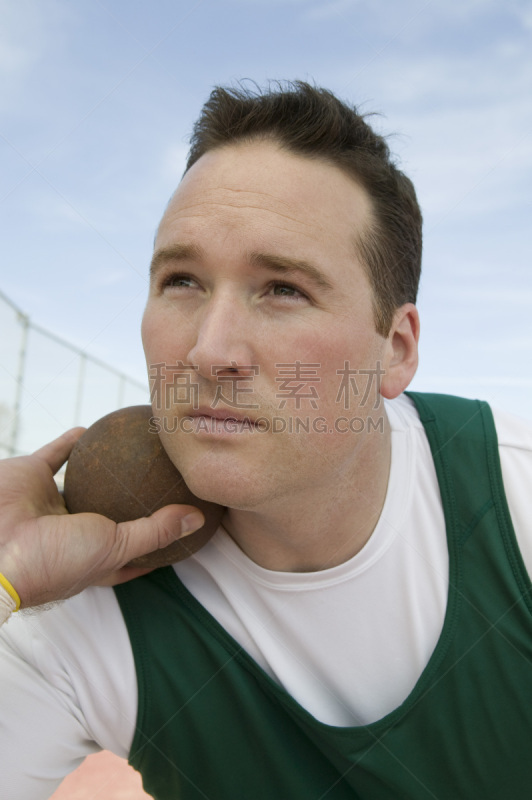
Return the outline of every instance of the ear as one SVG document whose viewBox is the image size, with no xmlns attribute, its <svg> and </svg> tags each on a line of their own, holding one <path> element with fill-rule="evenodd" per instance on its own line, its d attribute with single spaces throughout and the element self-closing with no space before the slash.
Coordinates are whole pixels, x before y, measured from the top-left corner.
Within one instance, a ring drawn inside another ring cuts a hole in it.
<svg viewBox="0 0 532 800">
<path fill-rule="evenodd" d="M 411 302 L 399 307 L 395 313 L 393 322 L 387 339 L 385 372 L 381 380 L 380 391 L 382 396 L 388 399 L 393 399 L 405 390 L 413 378 L 418 366 L 418 344 L 420 328 L 419 317 L 417 309 Z"/>
</svg>

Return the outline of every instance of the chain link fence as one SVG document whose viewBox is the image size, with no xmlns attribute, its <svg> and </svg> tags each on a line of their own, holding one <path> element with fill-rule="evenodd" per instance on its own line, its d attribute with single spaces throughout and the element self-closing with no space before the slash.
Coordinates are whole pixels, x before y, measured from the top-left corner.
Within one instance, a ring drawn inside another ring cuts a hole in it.
<svg viewBox="0 0 532 800">
<path fill-rule="evenodd" d="M 0 291 L 0 458 L 32 452 L 70 427 L 79 425 L 88 426 L 104 415 L 120 407 L 149 403 L 148 387 L 117 370 L 37 325 Z"/>
</svg>

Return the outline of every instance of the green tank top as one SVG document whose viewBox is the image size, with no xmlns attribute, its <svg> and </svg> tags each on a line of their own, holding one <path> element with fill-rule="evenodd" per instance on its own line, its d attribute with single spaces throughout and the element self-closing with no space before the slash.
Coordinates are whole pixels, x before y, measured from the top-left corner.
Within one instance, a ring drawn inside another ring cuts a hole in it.
<svg viewBox="0 0 532 800">
<path fill-rule="evenodd" d="M 128 762 L 142 774 L 145 790 L 158 800 L 454 800 L 528 800 L 532 794 L 532 588 L 517 545 L 503 489 L 495 427 L 487 404 L 445 396 L 412 394 L 430 442 L 443 502 L 450 559 L 450 581 L 445 621 L 438 644 L 411 694 L 395 711 L 364 727 L 335 727 L 317 721 L 272 680 L 182 585 L 171 566 L 115 588 L 131 639 L 138 680 L 138 719 Z"/>
</svg>

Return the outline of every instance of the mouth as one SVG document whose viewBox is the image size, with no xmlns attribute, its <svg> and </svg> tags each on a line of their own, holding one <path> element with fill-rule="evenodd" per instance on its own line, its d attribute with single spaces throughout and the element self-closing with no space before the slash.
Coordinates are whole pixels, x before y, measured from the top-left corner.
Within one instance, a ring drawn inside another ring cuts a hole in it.
<svg viewBox="0 0 532 800">
<path fill-rule="evenodd" d="M 258 420 L 248 415 L 240 414 L 233 409 L 216 409 L 209 407 L 201 407 L 190 412 L 183 417 L 183 422 L 189 420 L 190 431 L 194 433 L 230 434 L 260 431 L 261 427 Z"/>
</svg>

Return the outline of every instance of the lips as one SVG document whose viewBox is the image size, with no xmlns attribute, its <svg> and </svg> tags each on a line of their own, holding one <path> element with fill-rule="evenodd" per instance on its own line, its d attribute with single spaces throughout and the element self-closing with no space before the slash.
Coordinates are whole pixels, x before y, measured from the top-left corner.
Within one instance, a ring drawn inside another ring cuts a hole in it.
<svg viewBox="0 0 532 800">
<path fill-rule="evenodd" d="M 186 417 L 194 419 L 197 418 L 204 418 L 223 421 L 229 421 L 237 423 L 243 423 L 255 426 L 256 422 L 255 419 L 246 414 L 245 416 L 237 413 L 232 409 L 224 409 L 222 408 L 216 409 L 209 407 L 200 407 L 185 415 Z"/>
<path fill-rule="evenodd" d="M 201 407 L 190 411 L 182 416 L 180 426 L 185 432 L 199 434 L 212 434 L 220 436 L 248 433 L 252 433 L 263 430 L 264 419 L 255 419 L 246 414 L 236 413 L 234 409 Z"/>
</svg>

